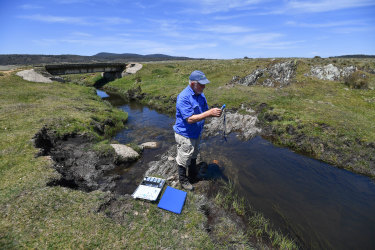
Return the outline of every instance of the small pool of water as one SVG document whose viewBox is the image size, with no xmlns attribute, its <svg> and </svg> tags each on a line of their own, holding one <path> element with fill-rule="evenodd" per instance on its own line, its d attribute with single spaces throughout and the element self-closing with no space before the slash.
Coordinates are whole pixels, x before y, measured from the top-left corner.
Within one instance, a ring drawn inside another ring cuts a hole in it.
<svg viewBox="0 0 375 250">
<path fill-rule="evenodd" d="M 258 136 L 248 141 L 240 141 L 233 132 L 228 136 L 226 142 L 220 136 L 203 139 L 201 146 L 201 158 L 208 163 L 217 160 L 225 175 L 234 182 L 238 190 L 256 210 L 261 212 L 283 231 L 288 232 L 301 240 L 306 248 L 333 249 L 375 249 L 375 183 L 369 178 L 354 174 L 348 171 L 336 168 L 324 163 L 276 146 Z M 132 142 L 139 143 L 150 141 L 158 141 L 161 145 L 159 149 L 145 150 L 142 159 L 129 168 L 116 170 L 118 174 L 126 176 L 128 181 L 120 183 L 117 192 L 122 193 L 132 193 L 140 181 L 149 161 L 156 160 L 157 156 L 162 153 L 175 143 L 174 134 L 172 127 L 175 121 L 174 117 L 162 114 L 136 103 L 125 104 L 118 96 L 111 94 L 107 100 L 128 113 L 129 117 L 127 128 L 117 134 L 114 138 L 124 144 Z"/>
</svg>

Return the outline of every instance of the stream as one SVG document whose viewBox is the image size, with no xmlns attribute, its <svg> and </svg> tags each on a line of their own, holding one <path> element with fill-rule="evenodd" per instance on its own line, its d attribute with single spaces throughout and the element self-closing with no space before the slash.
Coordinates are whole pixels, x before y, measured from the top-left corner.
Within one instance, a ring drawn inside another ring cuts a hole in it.
<svg viewBox="0 0 375 250">
<path fill-rule="evenodd" d="M 210 163 L 217 160 L 225 176 L 233 181 L 237 190 L 252 206 L 255 210 L 260 212 L 284 233 L 288 233 L 302 242 L 303 248 L 314 249 L 375 249 L 375 183 L 371 179 L 295 153 L 288 149 L 278 147 L 258 136 L 248 141 L 240 141 L 235 133 L 230 133 L 225 142 L 221 136 L 210 137 L 202 140 L 201 147 L 201 157 L 205 162 Z M 132 193 L 139 183 L 148 167 L 146 163 L 153 161 L 175 143 L 173 128 L 175 118 L 155 111 L 138 103 L 126 103 L 118 96 L 114 94 L 107 96 L 104 92 L 97 90 L 98 95 L 129 114 L 127 127 L 116 135 L 114 139 L 124 144 L 131 143 L 138 144 L 149 141 L 157 141 L 161 146 L 157 149 L 146 149 L 141 159 L 126 169 L 115 169 L 116 174 L 128 177 L 119 180 L 116 192 L 121 194 Z"/>
</svg>

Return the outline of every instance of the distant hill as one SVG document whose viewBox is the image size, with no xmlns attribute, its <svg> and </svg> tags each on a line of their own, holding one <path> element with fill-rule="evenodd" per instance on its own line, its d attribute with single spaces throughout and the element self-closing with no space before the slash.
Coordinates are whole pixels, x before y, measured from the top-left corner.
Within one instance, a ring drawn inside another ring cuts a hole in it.
<svg viewBox="0 0 375 250">
<path fill-rule="evenodd" d="M 198 58 L 180 57 L 172 56 L 161 54 L 156 54 L 144 55 L 128 53 L 119 54 L 113 53 L 102 52 L 92 56 L 68 55 L 42 55 L 20 54 L 0 54 L 0 65 L 35 65 L 42 64 L 65 63 L 86 63 L 109 62 L 117 62 L 121 63 L 132 62 L 157 61 L 174 60 L 195 60 Z"/>
<path fill-rule="evenodd" d="M 375 58 L 375 55 L 367 55 L 361 54 L 357 54 L 355 55 L 345 55 L 339 56 L 329 57 L 332 58 Z"/>
</svg>

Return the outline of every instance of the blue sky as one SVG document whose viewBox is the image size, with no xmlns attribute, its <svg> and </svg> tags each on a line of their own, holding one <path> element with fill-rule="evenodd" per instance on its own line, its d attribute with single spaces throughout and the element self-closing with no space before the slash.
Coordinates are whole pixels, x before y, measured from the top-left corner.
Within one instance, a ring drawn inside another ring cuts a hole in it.
<svg viewBox="0 0 375 250">
<path fill-rule="evenodd" d="M 241 0 L 188 0 L 149 0 L 131 1 L 109 0 L 50 0 L 44 1 L 0 0 L 0 54 L 66 54 L 93 55 L 100 52 L 150 54 L 159 53 L 177 56 L 199 57 L 224 59 L 250 57 L 313 57 L 317 55 L 324 57 L 351 54 L 375 54 L 375 0 L 318 0 L 312 1 L 288 0 Z"/>
</svg>

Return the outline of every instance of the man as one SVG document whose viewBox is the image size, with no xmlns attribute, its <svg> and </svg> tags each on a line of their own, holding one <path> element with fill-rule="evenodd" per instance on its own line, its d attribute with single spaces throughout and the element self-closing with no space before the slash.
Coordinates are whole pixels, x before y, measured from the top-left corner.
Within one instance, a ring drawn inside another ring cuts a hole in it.
<svg viewBox="0 0 375 250">
<path fill-rule="evenodd" d="M 177 144 L 177 154 L 176 161 L 178 166 L 179 180 L 182 187 L 187 190 L 192 190 L 193 188 L 190 182 L 197 178 L 196 160 L 199 150 L 199 146 L 201 135 L 203 129 L 205 118 L 210 117 L 221 117 L 222 109 L 216 108 L 208 109 L 207 101 L 203 92 L 205 85 L 210 82 L 203 72 L 197 70 L 192 72 L 189 78 L 189 85 L 178 95 L 176 105 L 176 122 L 173 127 L 175 132 L 175 137 Z M 186 169 L 188 169 L 188 178 L 186 174 Z"/>
</svg>

